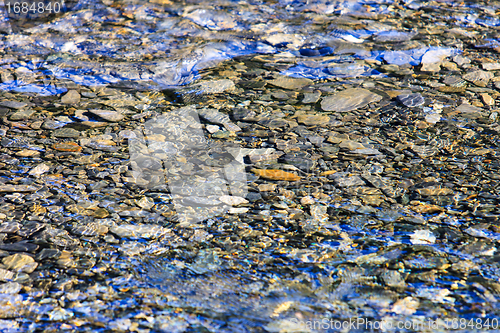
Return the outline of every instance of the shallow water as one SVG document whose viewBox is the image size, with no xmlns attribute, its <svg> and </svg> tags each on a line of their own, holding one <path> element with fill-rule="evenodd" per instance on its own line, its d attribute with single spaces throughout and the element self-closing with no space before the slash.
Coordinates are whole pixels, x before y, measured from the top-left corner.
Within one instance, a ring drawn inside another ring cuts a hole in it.
<svg viewBox="0 0 500 333">
<path fill-rule="evenodd" d="M 0 114 L 2 118 L 0 158 L 0 239 L 1 245 L 0 332 L 40 331 L 155 332 L 426 332 L 498 330 L 500 324 L 499 207 L 499 134 L 500 60 L 499 27 L 500 2 L 418 1 L 209 1 L 186 2 L 159 0 L 151 1 L 84 1 L 68 3 L 68 11 L 49 20 L 22 22 L 4 12 L 0 24 Z M 182 119 L 174 118 L 184 111 L 191 115 Z M 249 200 L 231 203 L 235 196 Z M 227 157 L 236 169 L 227 169 Z"/>
</svg>

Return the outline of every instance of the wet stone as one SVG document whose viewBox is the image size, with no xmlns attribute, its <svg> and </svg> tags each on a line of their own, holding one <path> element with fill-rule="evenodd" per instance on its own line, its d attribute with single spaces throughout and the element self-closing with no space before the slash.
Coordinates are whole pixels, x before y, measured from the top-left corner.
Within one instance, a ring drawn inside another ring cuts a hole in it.
<svg viewBox="0 0 500 333">
<path fill-rule="evenodd" d="M 82 147 L 75 143 L 71 142 L 63 142 L 61 143 L 57 143 L 52 146 L 52 148 L 58 151 L 69 152 L 78 152 L 82 150 Z"/>
<path fill-rule="evenodd" d="M 24 102 L 12 101 L 0 101 L 0 106 L 12 109 L 19 109 L 23 108 L 28 105 L 28 104 Z"/>
<path fill-rule="evenodd" d="M 118 112 L 109 110 L 89 110 L 90 113 L 109 122 L 118 122 L 124 119 L 124 115 Z"/>
<path fill-rule="evenodd" d="M 302 103 L 307 104 L 312 104 L 317 102 L 321 96 L 321 92 L 319 91 L 311 93 L 304 93 L 304 96 L 302 100 Z"/>
<path fill-rule="evenodd" d="M 15 254 L 10 256 L 2 258 L 2 262 L 8 270 L 23 272 L 27 273 L 31 273 L 35 270 L 38 265 L 31 256 L 23 254 Z"/>
<path fill-rule="evenodd" d="M 65 95 L 61 97 L 61 103 L 66 104 L 76 104 L 80 102 L 80 98 L 81 98 L 80 94 L 75 90 L 69 90 Z"/>
<path fill-rule="evenodd" d="M 26 109 L 28 110 L 24 110 L 18 111 L 13 114 L 9 117 L 10 120 L 15 121 L 25 120 L 31 118 L 36 112 L 35 110 L 31 109 Z"/>
<path fill-rule="evenodd" d="M 56 130 L 52 132 L 52 135 L 59 138 L 79 138 L 81 135 L 79 131 L 75 129 L 71 128 L 59 128 L 61 129 L 56 129 Z"/>
<path fill-rule="evenodd" d="M 268 81 L 269 84 L 285 89 L 292 90 L 298 90 L 304 87 L 312 84 L 313 82 L 312 80 L 303 78 L 294 78 L 283 76 L 279 76 L 278 78 L 271 80 Z"/>
<path fill-rule="evenodd" d="M 416 94 L 408 94 L 400 95 L 397 97 L 399 101 L 403 104 L 408 107 L 415 107 L 424 104 L 424 98 L 418 93 L 414 93 Z"/>
<path fill-rule="evenodd" d="M 365 89 L 359 88 L 351 88 L 342 91 L 330 96 L 326 96 L 321 102 L 321 106 L 324 111 L 346 112 L 358 109 L 363 107 L 371 103 L 375 103 L 383 99 L 381 96 L 370 91 Z"/>
</svg>

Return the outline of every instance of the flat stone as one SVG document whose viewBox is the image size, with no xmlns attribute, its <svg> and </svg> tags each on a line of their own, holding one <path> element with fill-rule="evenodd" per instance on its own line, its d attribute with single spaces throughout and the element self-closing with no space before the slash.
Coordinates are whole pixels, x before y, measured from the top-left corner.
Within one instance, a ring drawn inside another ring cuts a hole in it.
<svg viewBox="0 0 500 333">
<path fill-rule="evenodd" d="M 22 272 L 29 274 L 33 272 L 38 265 L 32 257 L 24 254 L 16 254 L 2 258 L 2 262 L 6 267 L 9 270 L 17 271 Z"/>
<path fill-rule="evenodd" d="M 60 143 L 56 143 L 51 147 L 54 149 L 58 151 L 71 152 L 78 152 L 82 150 L 82 147 L 75 143 L 71 142 L 62 142 Z"/>
<path fill-rule="evenodd" d="M 118 122 L 124 119 L 124 115 L 115 111 L 107 110 L 89 110 L 89 112 L 109 122 Z"/>
<path fill-rule="evenodd" d="M 28 105 L 28 104 L 24 102 L 12 101 L 1 101 L 0 104 L 0 106 L 12 109 L 20 109 Z"/>
<path fill-rule="evenodd" d="M 21 110 L 16 112 L 9 117 L 10 120 L 15 121 L 25 120 L 31 118 L 34 113 L 35 115 L 36 111 L 31 109 L 26 109 L 28 110 Z"/>
<path fill-rule="evenodd" d="M 477 71 L 470 72 L 462 76 L 463 79 L 476 84 L 477 82 L 481 82 L 488 83 L 488 81 L 494 77 L 493 73 L 481 70 L 475 70 Z"/>
<path fill-rule="evenodd" d="M 76 104 L 80 102 L 81 97 L 79 93 L 75 90 L 69 90 L 61 99 L 61 103 L 66 104 Z"/>
<path fill-rule="evenodd" d="M 500 63 L 482 63 L 482 68 L 485 70 L 489 71 L 500 70 Z"/>
<path fill-rule="evenodd" d="M 456 110 L 463 113 L 477 113 L 482 111 L 482 109 L 478 107 L 469 104 L 465 104 L 465 103 L 458 106 Z"/>
<path fill-rule="evenodd" d="M 397 98 L 401 103 L 408 107 L 415 107 L 424 104 L 424 98 L 419 93 L 416 93 L 412 94 L 406 94 L 398 95 Z"/>
<path fill-rule="evenodd" d="M 316 103 L 319 99 L 321 95 L 321 92 L 319 91 L 311 93 L 304 93 L 304 97 L 302 101 L 302 103 L 307 104 L 312 104 Z"/>
<path fill-rule="evenodd" d="M 60 128 L 51 133 L 53 134 L 53 136 L 61 138 L 77 138 L 81 136 L 79 131 L 75 129 L 71 128 Z"/>
<path fill-rule="evenodd" d="M 47 165 L 43 163 L 38 165 L 37 166 L 30 170 L 28 174 L 37 177 L 44 173 L 49 171 L 50 169 L 51 168 Z"/>
<path fill-rule="evenodd" d="M 381 96 L 370 91 L 362 88 L 350 88 L 330 96 L 324 97 L 321 103 L 321 106 L 324 111 L 346 112 L 361 108 L 371 103 L 378 102 L 383 98 Z"/>
<path fill-rule="evenodd" d="M 33 192 L 39 190 L 41 187 L 42 186 L 24 185 L 0 185 L 0 192 Z"/>
<path fill-rule="evenodd" d="M 37 250 L 38 249 L 38 245 L 24 241 L 20 241 L 22 242 L 18 242 L 10 244 L 0 244 L 0 249 L 8 251 L 21 252 L 32 252 Z"/>
<path fill-rule="evenodd" d="M 22 226 L 20 223 L 14 222 L 4 222 L 0 224 L 0 233 L 14 233 L 18 231 Z"/>
<path fill-rule="evenodd" d="M 128 225 L 123 225 L 111 227 L 110 231 L 116 235 L 123 238 L 136 238 L 155 239 L 169 232 L 170 230 L 166 228 L 156 225 L 138 225 L 126 224 Z"/>
<path fill-rule="evenodd" d="M 236 206 L 241 204 L 245 204 L 249 202 L 249 201 L 243 198 L 244 197 L 234 196 L 225 195 L 218 198 L 222 202 L 228 204 L 226 205 Z"/>
<path fill-rule="evenodd" d="M 298 90 L 306 86 L 313 84 L 313 81 L 309 79 L 303 78 L 293 78 L 285 76 L 280 76 L 276 78 L 267 82 L 270 84 L 284 89 L 293 90 Z"/>
<path fill-rule="evenodd" d="M 0 268 L 0 281 L 5 282 L 13 279 L 14 275 L 14 273 L 8 270 Z"/>
<path fill-rule="evenodd" d="M 303 124 L 307 126 L 322 125 L 329 123 L 330 119 L 330 117 L 326 115 L 322 115 L 302 114 L 304 115 L 299 115 L 297 118 L 297 122 L 301 124 Z"/>
</svg>

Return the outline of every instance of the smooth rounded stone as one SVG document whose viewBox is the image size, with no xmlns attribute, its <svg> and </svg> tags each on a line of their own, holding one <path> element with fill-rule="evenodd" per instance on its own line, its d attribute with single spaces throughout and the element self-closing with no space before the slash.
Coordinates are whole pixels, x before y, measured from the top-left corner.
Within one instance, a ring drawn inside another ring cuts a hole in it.
<svg viewBox="0 0 500 333">
<path fill-rule="evenodd" d="M 69 90 L 65 95 L 61 97 L 61 103 L 64 104 L 76 104 L 80 102 L 81 97 L 79 93 L 75 90 Z"/>
<path fill-rule="evenodd" d="M 166 234 L 171 232 L 170 229 L 165 228 L 157 225 L 136 225 L 129 224 L 125 225 L 114 226 L 110 227 L 110 232 L 122 238 L 136 238 L 155 239 L 160 237 Z"/>
<path fill-rule="evenodd" d="M 258 187 L 259 191 L 262 192 L 274 192 L 276 189 L 276 184 L 259 184 Z"/>
<path fill-rule="evenodd" d="M 321 106 L 324 111 L 345 112 L 351 111 L 382 100 L 382 96 L 371 92 L 371 91 L 361 88 L 349 88 L 333 95 L 327 96 L 321 101 Z"/>
<path fill-rule="evenodd" d="M 20 109 L 28 105 L 28 104 L 24 102 L 12 101 L 0 101 L 0 107 L 4 107 L 12 109 Z"/>
<path fill-rule="evenodd" d="M 330 119 L 330 117 L 326 115 L 301 114 L 303 115 L 301 115 L 297 116 L 297 122 L 299 123 L 307 126 L 322 125 L 329 123 Z"/>
<path fill-rule="evenodd" d="M 22 289 L 22 285 L 16 282 L 8 282 L 0 285 L 0 293 L 3 294 L 17 294 Z"/>
<path fill-rule="evenodd" d="M 267 81 L 271 85 L 285 89 L 292 90 L 299 90 L 304 87 L 309 85 L 313 85 L 314 81 L 304 78 L 295 78 L 284 76 L 278 76 L 277 78 Z"/>
<path fill-rule="evenodd" d="M 33 176 L 38 177 L 44 173 L 48 172 L 50 169 L 51 168 L 47 165 L 43 163 L 41 163 L 29 171 L 28 174 Z"/>
<path fill-rule="evenodd" d="M 59 138 L 77 138 L 81 136 L 80 132 L 77 130 L 73 128 L 66 127 L 64 128 L 56 129 L 56 130 L 52 132 L 52 135 Z"/>
<path fill-rule="evenodd" d="M 109 122 L 118 122 L 124 119 L 125 117 L 124 115 L 118 112 L 109 110 L 89 110 L 90 113 L 103 119 Z"/>
<path fill-rule="evenodd" d="M 403 104 L 408 107 L 415 107 L 424 104 L 424 98 L 419 93 L 415 93 L 413 94 L 405 94 L 397 96 L 398 101 L 399 101 Z"/>
<path fill-rule="evenodd" d="M 32 192 L 37 191 L 42 188 L 40 187 L 42 186 L 30 185 L 0 185 L 0 192 Z"/>
<path fill-rule="evenodd" d="M 220 197 L 219 196 L 219 200 L 224 203 L 231 206 L 236 206 L 241 204 L 245 204 L 249 202 L 249 201 L 242 197 L 237 196 L 233 196 L 225 195 Z"/>
<path fill-rule="evenodd" d="M 32 273 L 38 265 L 32 257 L 24 254 L 15 254 L 10 256 L 2 258 L 2 262 L 8 270 L 10 270 L 27 273 L 28 274 Z"/>
<path fill-rule="evenodd" d="M 21 110 L 16 112 L 9 117 L 10 120 L 15 121 L 26 120 L 32 117 L 36 112 L 36 111 L 32 109 L 28 109 L 26 110 Z"/>
<path fill-rule="evenodd" d="M 8 221 L 10 222 L 4 222 L 0 224 L 0 233 L 14 233 L 18 231 L 23 226 L 19 223 L 15 222 Z"/>
</svg>

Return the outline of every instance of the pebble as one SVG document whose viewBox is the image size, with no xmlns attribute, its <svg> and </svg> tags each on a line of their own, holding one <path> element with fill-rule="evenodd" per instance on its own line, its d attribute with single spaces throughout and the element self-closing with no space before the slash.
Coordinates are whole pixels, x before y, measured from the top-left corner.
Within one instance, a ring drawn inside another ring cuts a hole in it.
<svg viewBox="0 0 500 333">
<path fill-rule="evenodd" d="M 285 76 L 280 76 L 276 78 L 268 81 L 266 81 L 270 84 L 277 87 L 290 90 L 299 90 L 306 86 L 314 84 L 313 83 L 313 81 L 309 79 L 303 78 L 293 78 Z"/>
<path fill-rule="evenodd" d="M 236 196 L 232 196 L 226 195 L 218 198 L 220 201 L 228 205 L 232 206 L 236 206 L 242 204 L 247 204 L 249 201 L 242 197 Z"/>
<path fill-rule="evenodd" d="M 371 103 L 375 103 L 383 99 L 381 96 L 370 91 L 362 88 L 349 88 L 333 95 L 327 96 L 322 100 L 321 104 L 321 108 L 325 111 L 346 112 L 358 109 L 363 107 Z"/>
<path fill-rule="evenodd" d="M 118 112 L 109 110 L 89 110 L 89 112 L 96 116 L 97 116 L 109 122 L 118 122 L 124 119 L 125 117 L 124 115 Z"/>
<path fill-rule="evenodd" d="M 68 128 L 66 127 L 64 128 L 59 128 L 52 132 L 53 136 L 60 138 L 77 138 L 81 136 L 80 132 L 77 130 L 72 128 Z"/>
<path fill-rule="evenodd" d="M 82 149 L 82 147 L 75 143 L 71 142 L 62 142 L 60 143 L 56 143 L 51 147 L 54 149 L 58 151 L 69 152 L 80 152 Z"/>
<path fill-rule="evenodd" d="M 397 99 L 403 104 L 408 107 L 415 107 L 424 104 L 424 98 L 418 93 L 414 93 L 416 94 L 405 94 L 397 96 Z"/>
<path fill-rule="evenodd" d="M 297 181 L 301 179 L 301 177 L 295 174 L 281 170 L 271 169 L 252 169 L 251 171 L 256 174 L 263 178 L 271 180 L 295 181 Z"/>
<path fill-rule="evenodd" d="M 29 174 L 37 177 L 49 171 L 50 169 L 51 168 L 47 165 L 43 163 L 38 165 L 37 166 L 29 171 Z"/>
<path fill-rule="evenodd" d="M 75 90 L 69 90 L 65 95 L 61 97 L 61 103 L 66 104 L 78 104 L 80 101 L 81 97 L 79 93 Z"/>
<path fill-rule="evenodd" d="M 326 115 L 325 115 L 304 114 L 302 115 L 297 116 L 297 122 L 299 123 L 307 126 L 322 125 L 329 123 L 330 119 L 330 117 Z"/>
<path fill-rule="evenodd" d="M 410 242 L 413 244 L 433 244 L 436 242 L 436 238 L 432 232 L 428 230 L 416 230 L 410 237 Z"/>
</svg>

